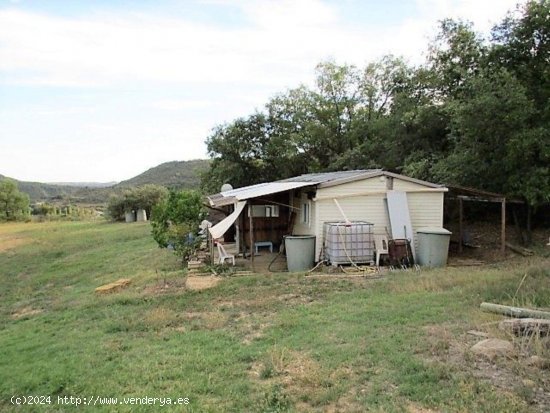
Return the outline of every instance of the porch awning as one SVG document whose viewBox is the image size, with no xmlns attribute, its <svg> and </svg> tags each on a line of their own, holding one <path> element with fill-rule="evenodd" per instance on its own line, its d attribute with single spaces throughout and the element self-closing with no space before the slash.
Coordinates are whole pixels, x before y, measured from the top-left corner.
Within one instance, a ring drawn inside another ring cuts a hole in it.
<svg viewBox="0 0 550 413">
<path fill-rule="evenodd" d="M 315 185 L 315 182 L 272 182 L 270 183 L 263 183 L 235 189 L 208 196 L 208 198 L 210 205 L 218 207 L 232 204 L 238 201 L 243 201 L 249 199 L 287 191 L 304 187 Z"/>
<path fill-rule="evenodd" d="M 237 219 L 246 205 L 247 201 L 240 201 L 235 204 L 235 210 L 229 215 L 217 224 L 214 226 L 209 228 L 210 233 L 213 239 L 216 239 L 222 237 Z"/>
</svg>

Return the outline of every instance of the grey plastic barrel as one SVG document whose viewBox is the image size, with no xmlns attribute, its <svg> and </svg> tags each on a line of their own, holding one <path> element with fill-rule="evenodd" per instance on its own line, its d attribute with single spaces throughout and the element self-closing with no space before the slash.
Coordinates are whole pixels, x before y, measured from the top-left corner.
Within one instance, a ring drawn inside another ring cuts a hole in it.
<svg viewBox="0 0 550 413">
<path fill-rule="evenodd" d="M 285 236 L 285 248 L 287 259 L 288 272 L 297 272 L 306 271 L 314 267 L 315 247 L 315 236 L 309 235 L 295 235 L 293 236 Z"/>
<path fill-rule="evenodd" d="M 424 227 L 417 230 L 418 249 L 417 252 L 417 263 L 422 266 L 437 267 L 441 267 L 445 266 L 447 262 L 450 239 L 452 233 L 444 228 L 434 227 Z"/>
</svg>

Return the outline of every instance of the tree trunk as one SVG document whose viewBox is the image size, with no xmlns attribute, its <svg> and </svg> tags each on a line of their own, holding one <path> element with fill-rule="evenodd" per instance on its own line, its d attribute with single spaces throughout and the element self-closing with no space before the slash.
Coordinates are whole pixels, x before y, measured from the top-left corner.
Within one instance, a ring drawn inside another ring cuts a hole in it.
<svg viewBox="0 0 550 413">
<path fill-rule="evenodd" d="M 484 302 L 479 307 L 484 311 L 493 313 L 502 314 L 510 317 L 521 318 L 533 318 L 550 319 L 550 312 L 529 309 L 517 307 L 514 307 L 496 304 Z"/>
</svg>

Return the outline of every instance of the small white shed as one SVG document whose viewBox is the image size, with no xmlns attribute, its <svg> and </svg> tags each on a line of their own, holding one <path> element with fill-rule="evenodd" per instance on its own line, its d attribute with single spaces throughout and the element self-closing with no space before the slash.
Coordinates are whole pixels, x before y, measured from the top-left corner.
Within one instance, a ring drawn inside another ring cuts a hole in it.
<svg viewBox="0 0 550 413">
<path fill-rule="evenodd" d="M 351 221 L 367 221 L 374 224 L 374 235 L 385 235 L 392 232 L 388 213 L 387 200 L 387 194 L 391 191 L 405 192 L 414 236 L 416 245 L 416 232 L 418 228 L 427 227 L 443 227 L 443 207 L 444 193 L 448 190 L 443 186 L 380 170 L 368 171 L 349 171 L 357 173 L 338 180 L 338 172 L 325 174 L 327 178 L 333 175 L 335 179 L 330 179 L 316 185 L 315 192 L 303 190 L 293 196 L 292 205 L 300 211 L 293 231 L 294 235 L 310 234 L 316 236 L 316 257 L 319 257 L 323 241 L 323 226 L 325 222 L 342 221 L 343 216 L 334 200 L 336 199 L 347 218 Z"/>
<path fill-rule="evenodd" d="M 308 174 L 274 182 L 258 184 L 222 192 L 208 197 L 210 204 L 214 207 L 233 205 L 234 212 L 219 224 L 210 229 L 213 237 L 218 238 L 234 223 L 241 228 L 241 237 L 249 232 L 248 219 L 242 219 L 242 212 L 246 204 L 251 208 L 258 205 L 264 207 L 271 202 L 277 210 L 277 219 L 272 215 L 252 216 L 257 223 L 253 225 L 253 231 L 259 234 L 252 239 L 263 241 L 266 235 L 258 232 L 262 223 L 276 219 L 283 222 L 292 222 L 292 235 L 316 235 L 315 260 L 319 259 L 323 243 L 323 227 L 325 222 L 344 221 L 344 216 L 351 221 L 365 221 L 374 224 L 374 235 L 385 235 L 392 232 L 387 199 L 389 193 L 393 192 L 391 198 L 401 199 L 400 203 L 405 205 L 397 205 L 398 213 L 410 220 L 412 234 L 407 234 L 407 238 L 414 238 L 416 243 L 416 232 L 419 227 L 443 227 L 443 206 L 444 194 L 448 190 L 444 186 L 377 169 Z M 280 232 L 275 232 L 276 236 L 280 237 Z M 271 242 L 278 243 L 274 238 Z"/>
</svg>

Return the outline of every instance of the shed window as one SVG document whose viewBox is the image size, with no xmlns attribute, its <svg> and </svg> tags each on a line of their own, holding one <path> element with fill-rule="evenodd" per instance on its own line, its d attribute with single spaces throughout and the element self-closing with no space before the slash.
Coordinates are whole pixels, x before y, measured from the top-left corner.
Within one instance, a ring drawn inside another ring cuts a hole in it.
<svg viewBox="0 0 550 413">
<path fill-rule="evenodd" d="M 310 221 L 310 201 L 309 201 L 302 203 L 302 223 L 307 224 L 309 225 Z"/>
<path fill-rule="evenodd" d="M 279 217 L 279 206 L 275 205 L 252 205 L 249 211 L 248 215 L 249 217 L 251 212 L 253 217 L 261 217 L 263 218 L 268 217 Z"/>
</svg>

